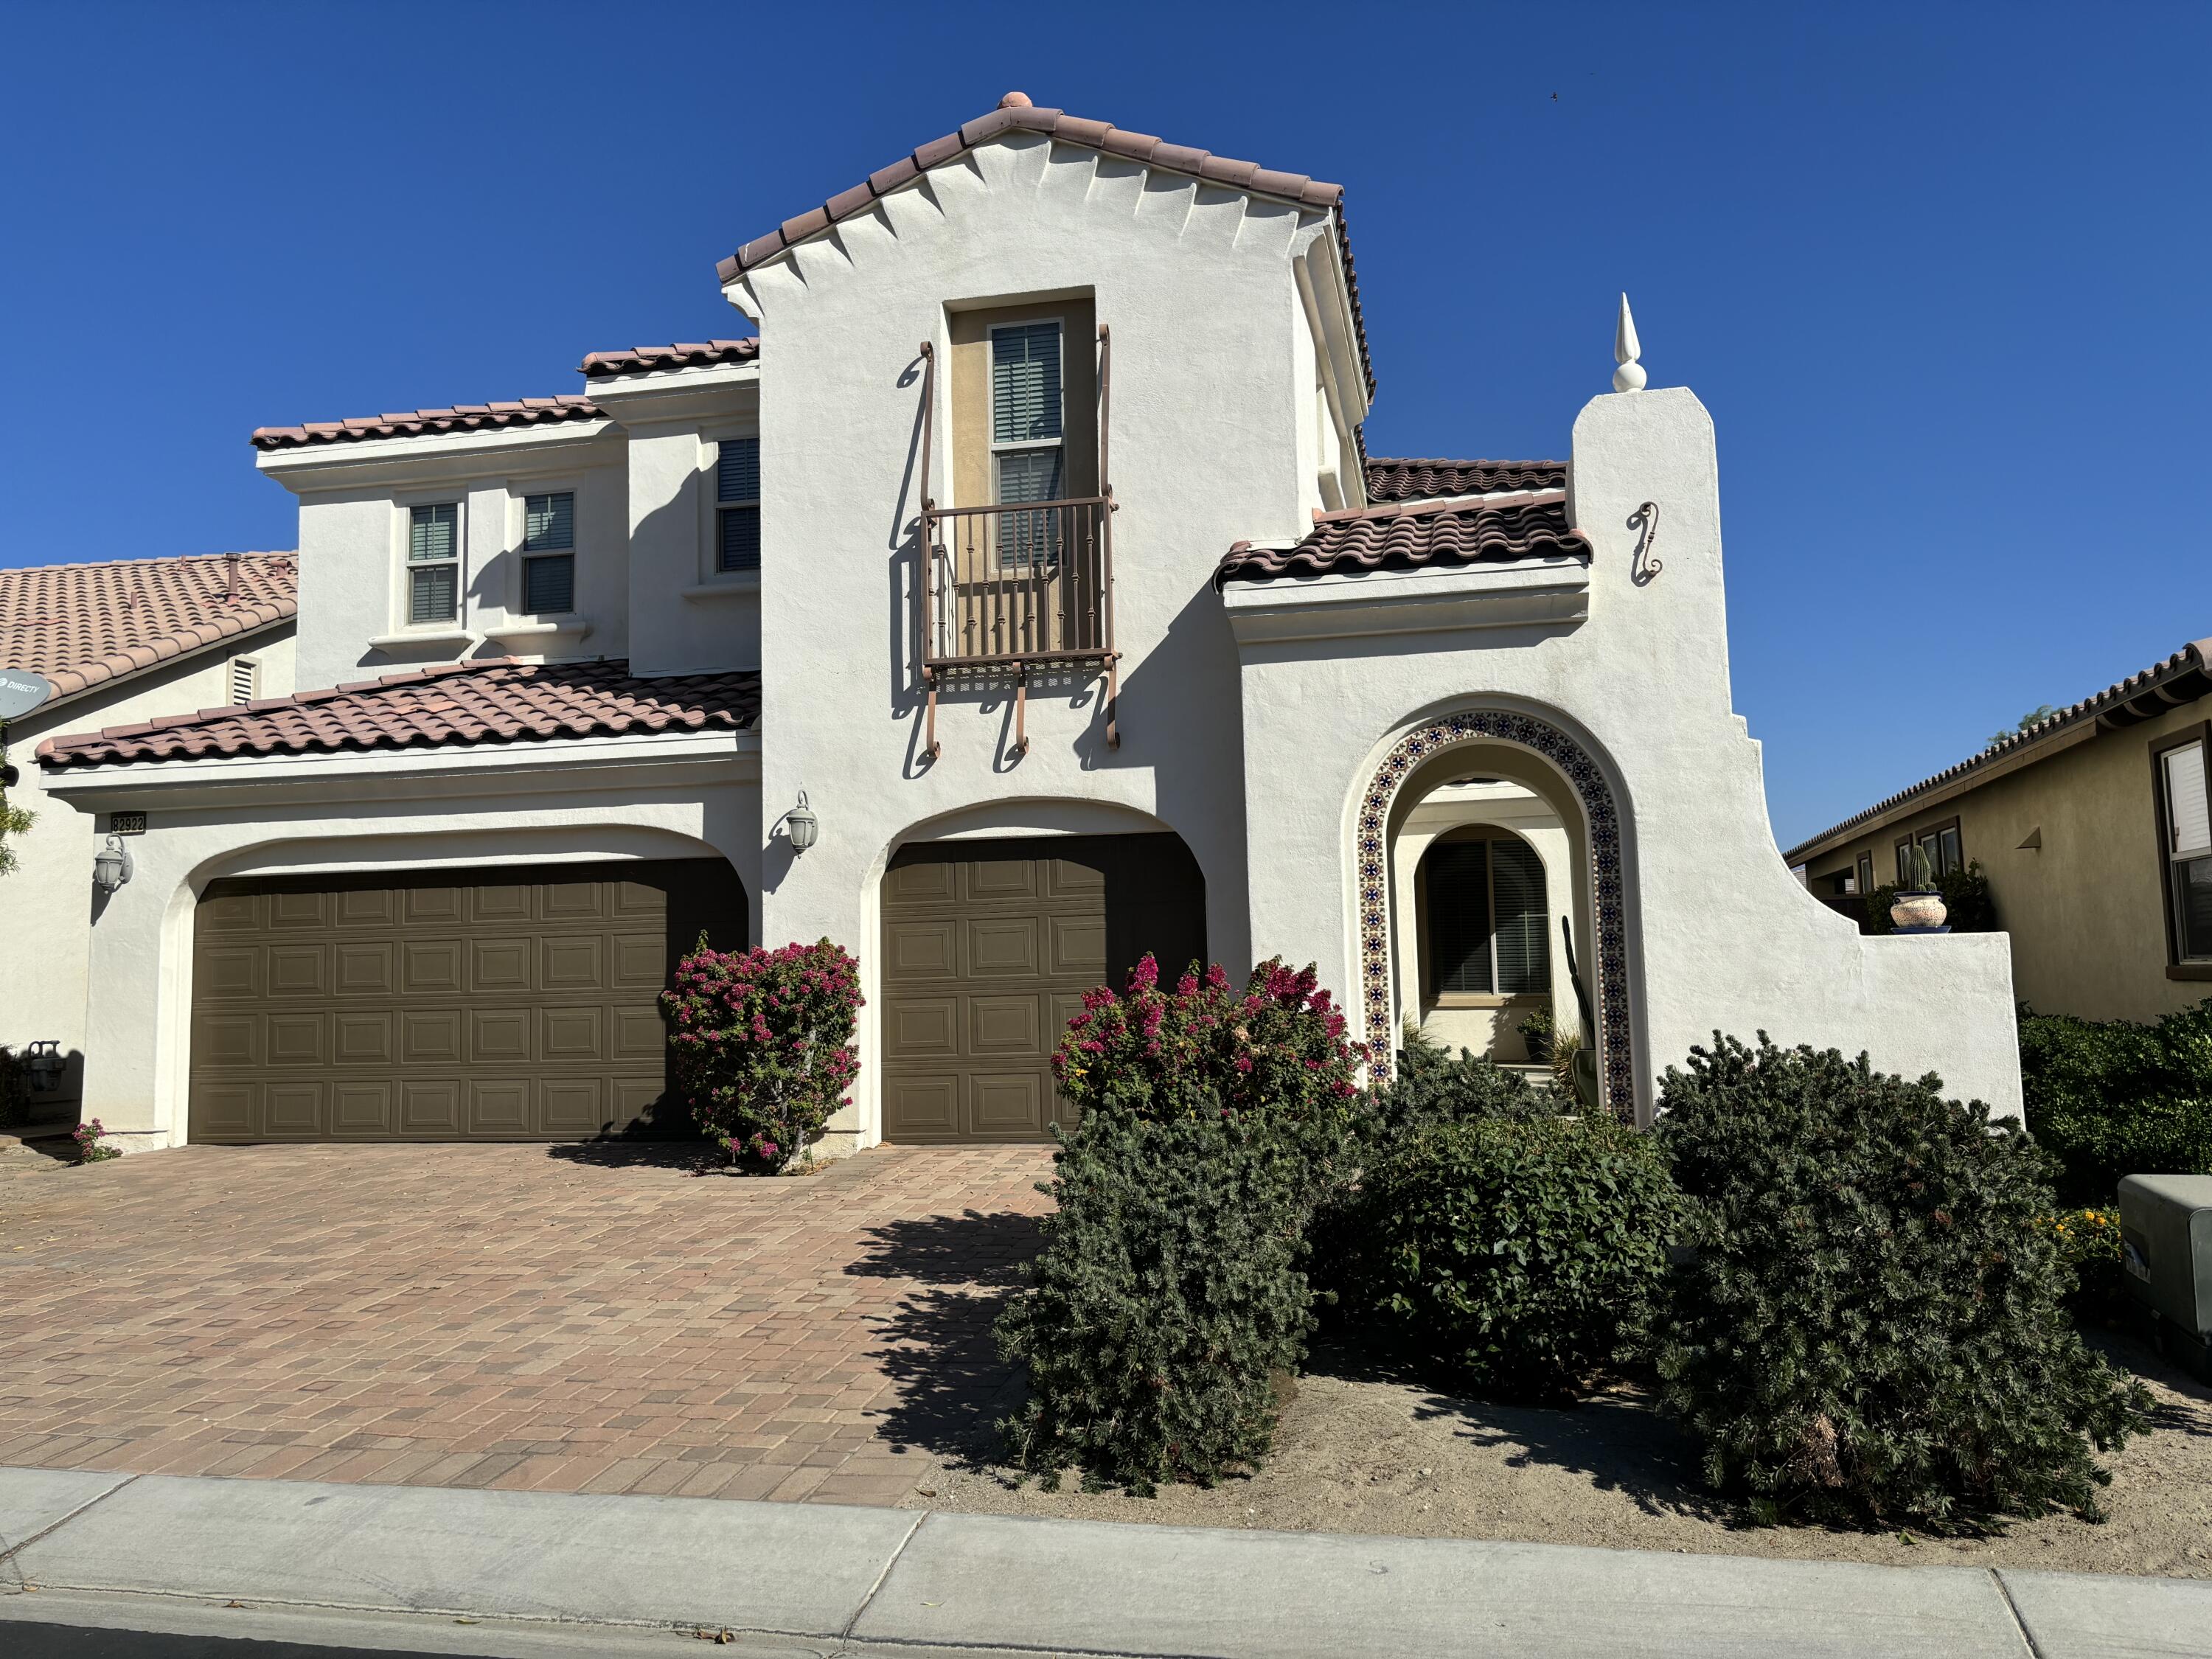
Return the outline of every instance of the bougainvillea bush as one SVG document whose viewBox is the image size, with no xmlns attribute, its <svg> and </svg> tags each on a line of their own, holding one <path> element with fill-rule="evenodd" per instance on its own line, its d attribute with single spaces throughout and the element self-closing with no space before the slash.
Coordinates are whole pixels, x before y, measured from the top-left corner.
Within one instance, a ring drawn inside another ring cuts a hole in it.
<svg viewBox="0 0 2212 1659">
<path fill-rule="evenodd" d="M 1130 972 L 1122 993 L 1103 986 L 1087 993 L 1052 1061 L 1060 1093 L 1083 1113 L 1116 1112 L 1152 1121 L 1186 1121 L 1198 1116 L 1266 1117 L 1285 1123 L 1310 1152 L 1330 1152 L 1348 1135 L 1357 1121 L 1357 1075 L 1364 1051 L 1345 1038 L 1346 1024 L 1311 966 L 1295 971 L 1276 958 L 1259 964 L 1239 992 L 1219 964 L 1184 972 L 1170 988 L 1162 988 L 1158 963 L 1148 954 Z"/>
<path fill-rule="evenodd" d="M 1723 1037 L 1666 1074 L 1656 1136 L 1686 1202 L 1683 1237 L 1697 1255 L 1673 1273 L 1647 1334 L 1665 1402 L 1704 1443 L 1709 1479 L 1748 1498 L 1754 1519 L 1978 1526 L 2061 1507 L 2098 1516 L 2097 1490 L 2111 1478 L 2092 1455 L 2145 1429 L 2148 1394 L 2087 1349 L 2061 1302 L 2077 1282 L 2045 1218 L 2054 1207 L 2043 1156 L 2014 1122 L 1991 1123 L 1986 1106 L 1944 1099 L 1938 1079 L 1885 1076 L 1832 1050 L 1780 1049 L 1761 1036 L 1755 1048 Z"/>
<path fill-rule="evenodd" d="M 81 1123 L 71 1133 L 76 1146 L 78 1164 L 88 1164 L 115 1158 L 120 1156 L 119 1149 L 105 1142 L 106 1131 L 100 1120 L 96 1117 Z"/>
<path fill-rule="evenodd" d="M 845 1105 L 860 1063 L 853 1036 L 861 998 L 856 959 L 830 940 L 736 952 L 714 951 L 703 937 L 682 960 L 660 1001 L 668 1020 L 673 1086 L 705 1132 L 725 1146 L 733 1164 L 751 1172 L 774 1173 L 807 1156 L 830 1115 Z"/>
</svg>

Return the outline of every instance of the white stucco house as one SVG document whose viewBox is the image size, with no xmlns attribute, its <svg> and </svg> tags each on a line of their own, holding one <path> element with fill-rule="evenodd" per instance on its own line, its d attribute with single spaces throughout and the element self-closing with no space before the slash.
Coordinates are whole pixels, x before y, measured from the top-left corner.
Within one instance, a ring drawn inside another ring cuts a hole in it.
<svg viewBox="0 0 2212 1659">
<path fill-rule="evenodd" d="M 1661 1073 L 1716 1028 L 1843 1048 L 2019 1111 L 2009 966 L 2001 936 L 1865 939 L 1790 878 L 1769 831 L 1757 749 L 1730 704 L 1714 428 L 1688 390 L 1644 388 L 1634 351 L 1549 460 L 1405 461 L 1367 457 L 1360 433 L 1376 389 L 1340 189 L 1008 98 L 737 251 L 719 279 L 757 336 L 588 356 L 582 394 L 258 431 L 258 466 L 299 498 L 298 694 L 40 744 L 45 791 L 84 813 L 143 812 L 134 875 L 94 923 L 84 1108 L 142 1146 L 213 1139 L 574 1136 L 666 1119 L 655 991 L 683 944 L 836 939 L 863 963 L 862 1081 L 830 1146 L 1038 1139 L 1055 1114 L 1046 1060 L 1076 996 L 1136 959 L 1316 962 L 1384 1067 L 1406 1019 L 1518 1060 L 1517 1016 L 1549 999 L 1563 1027 L 1581 1024 L 1565 967 L 1570 936 L 1588 992 L 1606 1105 L 1648 1121 Z M 805 799 L 819 839 L 795 852 L 785 816 Z"/>
<path fill-rule="evenodd" d="M 296 562 L 292 554 L 251 552 L 0 568 L 0 678 L 48 694 L 34 708 L 0 723 L 9 773 L 0 789 L 9 804 L 33 814 L 29 830 L 9 841 L 15 867 L 0 878 L 0 937 L 6 940 L 6 966 L 0 969 L 0 1047 L 40 1060 L 33 1121 L 76 1121 L 83 1081 L 92 930 L 108 898 L 94 883 L 95 855 L 112 836 L 125 851 L 139 844 L 130 815 L 82 814 L 44 793 L 45 775 L 32 757 L 48 736 L 233 706 L 292 691 Z"/>
</svg>

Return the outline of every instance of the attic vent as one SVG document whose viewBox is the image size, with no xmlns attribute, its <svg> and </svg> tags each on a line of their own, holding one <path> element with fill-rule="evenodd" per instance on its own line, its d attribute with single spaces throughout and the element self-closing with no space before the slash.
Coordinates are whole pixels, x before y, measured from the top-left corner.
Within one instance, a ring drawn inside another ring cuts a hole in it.
<svg viewBox="0 0 2212 1659">
<path fill-rule="evenodd" d="M 258 664 L 253 659 L 240 657 L 233 659 L 230 665 L 230 702 L 234 706 L 243 705 L 253 701 L 258 696 Z"/>
</svg>

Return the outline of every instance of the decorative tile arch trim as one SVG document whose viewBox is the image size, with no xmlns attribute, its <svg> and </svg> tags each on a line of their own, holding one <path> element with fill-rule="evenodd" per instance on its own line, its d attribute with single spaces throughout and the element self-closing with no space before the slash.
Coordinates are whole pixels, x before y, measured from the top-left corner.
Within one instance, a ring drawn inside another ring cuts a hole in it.
<svg viewBox="0 0 2212 1659">
<path fill-rule="evenodd" d="M 1388 828 L 1392 805 L 1405 781 L 1419 765 L 1445 750 L 1479 741 L 1501 741 L 1528 749 L 1556 765 L 1575 791 L 1584 814 L 1598 935 L 1593 998 L 1601 1051 L 1601 1090 L 1606 1109 L 1622 1120 L 1633 1121 L 1635 1091 L 1620 817 L 1612 790 L 1599 768 L 1577 740 L 1557 726 L 1528 715 L 1503 711 L 1470 711 L 1423 725 L 1396 743 L 1379 765 L 1362 801 L 1358 822 L 1358 888 L 1362 987 L 1372 1076 L 1380 1083 L 1390 1076 L 1396 1034 L 1390 995 L 1391 966 Z"/>
</svg>

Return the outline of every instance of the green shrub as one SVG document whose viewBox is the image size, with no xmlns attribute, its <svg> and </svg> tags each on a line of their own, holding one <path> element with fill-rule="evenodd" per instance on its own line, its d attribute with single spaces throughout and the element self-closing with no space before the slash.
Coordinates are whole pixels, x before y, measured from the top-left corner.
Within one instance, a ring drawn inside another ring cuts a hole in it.
<svg viewBox="0 0 2212 1659">
<path fill-rule="evenodd" d="M 1971 860 L 1963 870 L 1954 870 L 1935 877 L 1933 884 L 1946 906 L 1946 924 L 1953 933 L 1995 932 L 1998 924 L 1985 873 L 1978 860 Z M 1865 915 L 1862 932 L 1888 935 L 1895 931 L 1890 911 L 1900 886 L 1893 882 L 1872 890 L 1865 897 Z"/>
<path fill-rule="evenodd" d="M 1540 1400 L 1572 1395 L 1615 1349 L 1622 1317 L 1637 1313 L 1665 1276 L 1677 1202 L 1665 1165 L 1648 1136 L 1607 1118 L 1475 1116 L 1432 1123 L 1413 1133 L 1369 1172 L 1352 1207 L 1346 1297 L 1395 1346 L 1419 1354 L 1453 1382 L 1493 1394 Z"/>
<path fill-rule="evenodd" d="M 1462 1048 L 1454 1054 L 1409 1023 L 1389 1085 L 1369 1091 L 1361 1101 L 1359 1136 L 1368 1153 L 1426 1125 L 1482 1118 L 1549 1116 L 1560 1110 L 1555 1097 L 1531 1085 L 1524 1076 Z"/>
<path fill-rule="evenodd" d="M 2090 1204 L 2112 1201 L 2121 1177 L 2134 1173 L 2212 1174 L 2212 999 L 2151 1024 L 2087 1021 L 2067 1016 L 2039 1016 L 2022 1007 L 2019 1036 L 2024 1098 L 2031 1132 L 2057 1162 L 2058 1194 L 2067 1203 Z"/>
<path fill-rule="evenodd" d="M 2049 1236 L 2060 1259 L 2075 1275 L 2075 1285 L 2067 1295 L 2067 1305 L 2080 1317 L 2108 1325 L 2122 1320 L 2130 1303 L 2125 1285 L 2119 1215 L 2117 1207 L 2088 1207 L 2069 1210 L 2039 1218 L 2037 1225 Z"/>
<path fill-rule="evenodd" d="M 1297 1143 L 1283 1124 L 1218 1106 L 1159 1121 L 1112 1109 L 1094 1112 L 1064 1145 L 1049 1190 L 1058 1206 L 1043 1222 L 1044 1245 L 1024 1290 L 995 1327 L 1000 1352 L 1028 1370 L 1030 1396 L 1022 1411 L 1000 1423 L 1012 1461 L 1056 1486 L 1061 1470 L 1074 1465 L 1091 1485 L 1112 1481 L 1148 1496 L 1160 1481 L 1183 1480 L 1206 1485 L 1257 1462 L 1270 1444 L 1277 1412 L 1273 1379 L 1297 1367 L 1311 1327 L 1310 1297 L 1297 1261 L 1309 1200 Z"/>
<path fill-rule="evenodd" d="M 1909 1083 L 1834 1053 L 1778 1049 L 1761 1035 L 1756 1050 L 1724 1037 L 1665 1076 L 1657 1135 L 1690 1207 L 1686 1234 L 1697 1255 L 1674 1273 L 1644 1334 L 1661 1378 L 1663 1401 L 1705 1442 L 1707 1475 L 1718 1488 L 1748 1496 L 1755 1519 L 1969 1524 L 2061 1506 L 2096 1516 L 2095 1488 L 2110 1479 L 2091 1455 L 2144 1430 L 2148 1395 L 2086 1351 L 2060 1300 L 2074 1282 L 2039 1218 L 2053 1208 L 2041 1156 L 2015 1125 L 1990 1123 L 1986 1106 L 1944 1101 L 1934 1076 Z"/>
</svg>

